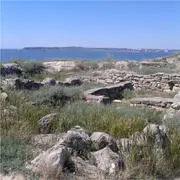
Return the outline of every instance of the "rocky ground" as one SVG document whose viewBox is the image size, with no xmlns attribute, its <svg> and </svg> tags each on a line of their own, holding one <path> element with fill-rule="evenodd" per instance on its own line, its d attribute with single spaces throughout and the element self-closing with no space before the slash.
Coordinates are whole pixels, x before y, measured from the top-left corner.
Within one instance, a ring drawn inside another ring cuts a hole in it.
<svg viewBox="0 0 180 180">
<path fill-rule="evenodd" d="M 115 179 L 119 180 L 124 179 L 174 179 L 180 176 L 180 122 L 180 55 L 138 62 L 136 61 L 71 61 L 33 62 L 17 61 L 1 65 L 1 135 L 2 146 L 1 179 L 76 179 Z M 25 149 L 28 149 L 28 156 Z M 15 144 L 16 140 L 19 144 Z"/>
</svg>

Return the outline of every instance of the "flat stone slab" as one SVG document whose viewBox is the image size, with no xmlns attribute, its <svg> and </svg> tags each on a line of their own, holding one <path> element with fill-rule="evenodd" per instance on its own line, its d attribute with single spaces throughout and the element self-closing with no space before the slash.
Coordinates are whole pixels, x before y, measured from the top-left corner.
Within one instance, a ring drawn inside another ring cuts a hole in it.
<svg viewBox="0 0 180 180">
<path fill-rule="evenodd" d="M 149 106 L 152 106 L 164 108 L 169 108 L 174 101 L 172 98 L 167 98 L 157 97 L 154 97 L 150 98 L 135 98 L 131 99 L 131 103 L 134 104 L 141 104 Z"/>
<path fill-rule="evenodd" d="M 108 103 L 112 102 L 112 100 L 119 98 L 123 98 L 122 94 L 125 89 L 129 89 L 132 90 L 133 88 L 132 83 L 130 82 L 125 82 L 121 83 L 114 85 L 103 87 L 91 89 L 84 92 L 84 96 L 87 101 L 94 102 L 104 103 Z"/>
</svg>

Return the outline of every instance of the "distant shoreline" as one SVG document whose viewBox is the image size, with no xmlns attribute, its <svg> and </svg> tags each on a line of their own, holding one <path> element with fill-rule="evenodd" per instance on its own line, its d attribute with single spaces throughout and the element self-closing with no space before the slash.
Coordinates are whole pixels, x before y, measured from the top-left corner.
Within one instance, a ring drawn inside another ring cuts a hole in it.
<svg viewBox="0 0 180 180">
<path fill-rule="evenodd" d="M 23 59 L 30 60 L 48 60 L 48 61 L 60 59 L 71 59 L 92 60 L 136 60 L 138 61 L 151 59 L 165 57 L 177 54 L 179 52 L 180 54 L 180 51 L 169 50 L 168 52 L 160 50 L 145 50 L 141 50 L 124 49 L 102 48 L 76 48 L 69 47 L 59 48 L 54 48 L 34 47 L 32 48 L 28 47 L 30 48 L 18 49 L 1 49 L 1 62 L 7 62 L 13 60 Z"/>
<path fill-rule="evenodd" d="M 26 47 L 22 48 L 3 48 L 0 50 L 53 50 L 64 51 L 68 50 L 75 51 L 89 51 L 94 52 L 92 51 L 96 52 L 98 51 L 105 52 L 169 52 L 176 53 L 180 52 L 180 49 L 158 49 L 142 48 L 137 48 L 139 49 L 131 48 L 97 48 L 81 47 Z"/>
</svg>

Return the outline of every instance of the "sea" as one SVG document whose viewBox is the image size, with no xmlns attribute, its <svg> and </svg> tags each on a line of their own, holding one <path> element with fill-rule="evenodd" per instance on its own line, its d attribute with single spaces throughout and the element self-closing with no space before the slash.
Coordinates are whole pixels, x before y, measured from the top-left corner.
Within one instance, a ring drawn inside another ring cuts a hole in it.
<svg viewBox="0 0 180 180">
<path fill-rule="evenodd" d="M 1 62 L 8 62 L 14 60 L 21 60 L 19 59 L 26 60 L 34 60 L 38 61 L 39 60 L 52 60 L 67 59 L 71 59 L 92 60 L 102 60 L 106 59 L 125 60 L 138 60 L 138 61 L 150 59 L 172 55 L 175 53 L 171 52 L 166 52 L 162 51 L 158 52 L 131 52 L 107 51 L 109 52 L 103 51 L 95 51 L 85 50 L 81 51 L 67 50 L 63 50 L 63 51 L 55 49 L 47 49 L 49 50 L 43 49 L 1 49 L 0 52 L 1 52 L 0 57 Z"/>
</svg>

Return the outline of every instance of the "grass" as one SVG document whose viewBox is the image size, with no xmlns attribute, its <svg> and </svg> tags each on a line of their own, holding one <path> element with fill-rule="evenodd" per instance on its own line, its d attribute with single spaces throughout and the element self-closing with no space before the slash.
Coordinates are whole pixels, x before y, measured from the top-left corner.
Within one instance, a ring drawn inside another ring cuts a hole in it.
<svg viewBox="0 0 180 180">
<path fill-rule="evenodd" d="M 56 131 L 60 131 L 62 132 L 66 131 L 72 127 L 76 125 L 79 125 L 92 132 L 95 131 L 103 131 L 110 134 L 114 137 L 119 138 L 127 137 L 137 131 L 141 131 L 144 127 L 147 122 L 158 121 L 158 117 L 160 117 L 160 113 L 157 112 L 153 110 L 143 109 L 136 109 L 128 107 L 121 107 L 120 109 L 116 109 L 116 107 L 111 105 L 103 106 L 105 105 L 91 105 L 80 103 L 75 103 L 68 105 L 61 109 L 58 116 L 57 120 L 54 125 Z"/>
<path fill-rule="evenodd" d="M 55 87 L 49 86 L 45 86 L 47 87 L 43 87 L 39 90 L 33 92 L 32 95 L 32 99 L 35 103 L 40 105 L 43 104 L 49 104 L 53 106 L 63 105 L 67 103 L 68 102 L 72 102 L 81 98 L 81 94 L 82 94 L 81 88 L 77 87 L 71 87 L 53 86 Z"/>
<path fill-rule="evenodd" d="M 13 90 L 13 92 L 8 92 L 8 101 L 5 106 L 12 105 L 13 105 L 17 107 L 17 111 L 16 111 L 12 113 L 3 113 L 3 109 L 7 107 L 3 107 L 0 111 L 1 111 L 1 124 L 0 128 L 1 136 L 4 137 L 9 137 L 9 136 L 17 138 L 17 139 L 22 137 L 25 138 L 29 137 L 32 133 L 36 132 L 36 128 L 37 122 L 40 118 L 48 113 L 50 113 L 51 110 L 52 109 L 46 106 L 36 107 L 28 103 L 29 93 L 27 92 L 16 92 L 16 94 Z"/>
<path fill-rule="evenodd" d="M 41 81 L 48 77 L 49 78 L 53 78 L 53 79 L 62 81 L 65 80 L 66 77 L 68 77 L 68 71 L 59 71 L 61 72 L 52 73 L 44 72 L 40 74 L 36 74 L 32 76 L 29 76 L 29 79 L 36 81 Z"/>
<path fill-rule="evenodd" d="M 26 144 L 28 144 L 24 141 L 19 139 L 15 139 L 11 137 L 4 137 L 2 138 L 1 139 L 1 160 L 0 167 L 1 173 L 6 173 L 14 171 L 20 171 L 24 170 L 24 165 L 27 160 L 31 157 L 31 154 Z"/>
<path fill-rule="evenodd" d="M 122 97 L 127 100 L 132 98 L 136 95 L 134 95 L 134 91 L 133 91 L 129 89 L 125 89 L 122 94 Z"/>
<path fill-rule="evenodd" d="M 137 62 L 129 62 L 128 65 L 129 70 L 130 70 L 139 74 L 144 75 L 148 75 L 158 73 L 167 73 L 169 74 L 178 72 L 178 69 L 176 69 L 176 65 L 175 64 L 171 64 L 165 63 L 167 62 L 162 59 L 159 59 L 157 62 L 157 63 L 160 62 L 159 66 L 160 66 L 162 67 L 158 67 L 158 64 L 156 68 L 156 66 L 143 66 L 145 65 L 139 66 L 141 65 Z"/>
<path fill-rule="evenodd" d="M 150 177 L 153 179 L 174 179 L 175 176 L 179 176 L 180 172 L 180 123 L 178 122 L 173 122 L 177 120 L 173 119 L 166 121 L 168 122 L 164 122 L 166 126 L 170 129 L 169 130 L 167 134 L 168 140 L 165 151 L 164 155 L 161 155 L 157 153 L 153 153 L 153 143 L 149 141 L 147 145 L 141 146 L 137 146 L 135 143 L 132 147 L 129 153 L 124 157 L 125 159 L 127 170 L 130 175 L 130 177 L 128 178 L 144 179 L 144 177 L 149 177 L 145 179 L 150 179 Z"/>
<path fill-rule="evenodd" d="M 174 92 L 164 92 L 156 90 L 153 90 L 153 91 L 149 89 L 145 89 L 141 88 L 143 89 L 137 90 L 135 91 L 134 94 L 135 97 L 159 97 L 168 98 L 172 98 L 174 97 L 176 93 Z"/>
<path fill-rule="evenodd" d="M 32 134 L 38 133 L 37 128 L 37 123 L 40 118 L 52 112 L 58 112 L 57 116 L 52 124 L 52 132 L 65 132 L 74 126 L 77 125 L 81 126 L 90 132 L 101 131 L 108 133 L 117 139 L 124 138 L 128 138 L 137 131 L 142 132 L 143 128 L 149 123 L 164 124 L 169 128 L 168 135 L 169 142 L 166 150 L 165 155 L 161 160 L 152 153 L 152 147 L 150 142 L 148 146 L 133 146 L 128 155 L 124 157 L 126 161 L 126 170 L 131 178 L 142 179 L 152 176 L 152 179 L 157 178 L 170 178 L 180 173 L 180 124 L 178 118 L 172 120 L 162 121 L 163 113 L 159 111 L 145 108 L 130 107 L 129 105 L 118 105 L 86 104 L 79 102 L 82 90 L 88 88 L 92 87 L 90 83 L 90 87 L 84 86 L 70 88 L 48 87 L 35 91 L 7 91 L 8 95 L 8 101 L 5 106 L 12 105 L 17 106 L 17 111 L 9 114 L 4 114 L 1 108 L 1 125 L 0 129 L 1 135 L 1 157 L 3 157 L 1 161 L 1 171 L 4 173 L 11 171 L 24 171 L 24 164 L 27 159 L 31 157 L 31 152 L 29 152 L 28 141 Z M 57 102 L 65 95 L 75 100 L 70 103 L 63 106 Z M 127 99 L 131 97 L 131 92 L 125 92 L 125 96 Z M 38 105 L 32 105 L 31 102 L 35 100 L 42 103 Z M 55 99 L 52 101 L 52 96 Z"/>
</svg>

